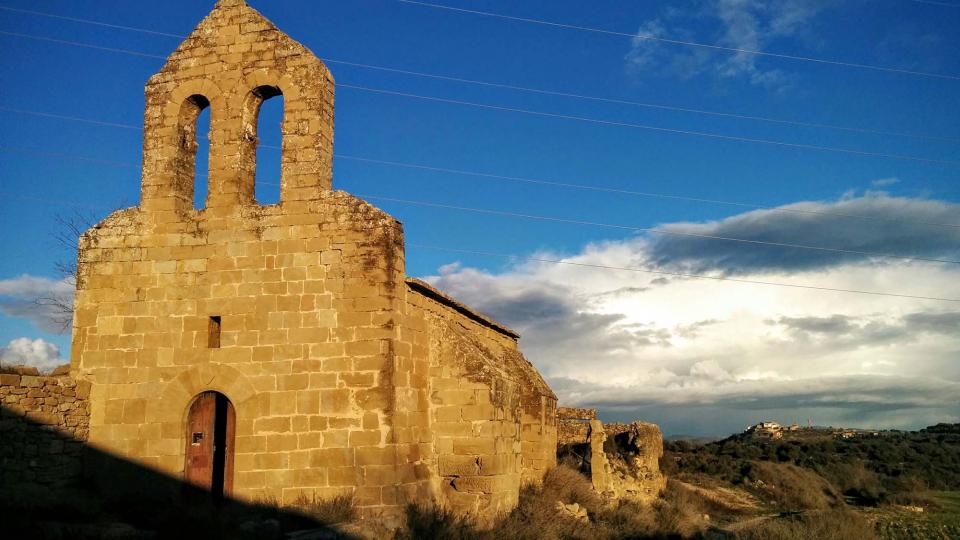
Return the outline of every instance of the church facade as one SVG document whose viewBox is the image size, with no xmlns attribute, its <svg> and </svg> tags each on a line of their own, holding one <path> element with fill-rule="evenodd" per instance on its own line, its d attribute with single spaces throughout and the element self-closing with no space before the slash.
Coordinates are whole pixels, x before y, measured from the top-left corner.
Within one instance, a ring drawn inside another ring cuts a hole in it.
<svg viewBox="0 0 960 540">
<path fill-rule="evenodd" d="M 397 220 L 359 198 L 332 189 L 334 79 L 324 63 L 241 0 L 221 0 L 146 85 L 142 185 L 140 206 L 115 212 L 81 237 L 70 375 L 90 384 L 90 445 L 209 490 L 216 496 L 291 502 L 301 496 L 323 498 L 349 494 L 364 516 L 395 514 L 411 502 L 433 502 L 482 517 L 513 508 L 522 483 L 538 481 L 556 459 L 556 396 L 518 349 L 518 334 L 422 282 L 406 276 L 403 228 Z M 255 201 L 257 118 L 263 101 L 282 94 L 284 102 L 280 203 L 264 206 Z M 203 209 L 193 208 L 198 137 L 209 136 L 208 193 Z M 197 134 L 197 118 L 209 107 L 210 134 Z"/>
</svg>

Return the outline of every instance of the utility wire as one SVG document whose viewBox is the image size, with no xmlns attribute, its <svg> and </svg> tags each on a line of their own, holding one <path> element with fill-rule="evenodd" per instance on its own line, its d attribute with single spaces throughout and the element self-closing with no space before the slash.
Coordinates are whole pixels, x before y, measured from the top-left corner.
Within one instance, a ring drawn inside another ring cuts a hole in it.
<svg viewBox="0 0 960 540">
<path fill-rule="evenodd" d="M 75 161 L 95 163 L 101 165 L 123 168 L 132 168 L 139 169 L 140 165 L 130 162 L 100 159 L 63 153 L 45 151 L 28 148 L 14 147 L 0 145 L 0 151 L 21 154 Z"/>
<path fill-rule="evenodd" d="M 485 251 L 461 249 L 415 243 L 406 243 L 407 247 L 457 253 L 503 258 L 511 260 L 524 260 L 534 262 L 598 269 L 634 272 L 668 276 L 768 286 L 835 292 L 912 299 L 951 302 L 960 302 L 960 299 L 884 292 L 838 288 L 736 278 L 659 270 L 650 268 L 624 267 L 577 262 L 566 260 L 549 259 L 541 257 L 523 256 Z M 34 197 L 27 197 L 11 193 L 0 192 L 8 196 L 24 200 L 30 200 L 54 205 L 67 206 L 82 206 L 92 208 L 101 208 L 90 205 L 77 204 L 65 201 Z"/>
<path fill-rule="evenodd" d="M 765 281 L 659 270 L 649 268 L 625 267 L 595 264 L 528 256 L 523 256 L 485 251 L 461 249 L 415 243 L 407 243 L 405 247 L 464 254 L 503 258 L 511 260 L 524 260 L 534 262 L 598 269 L 634 272 L 668 276 L 730 282 L 757 285 L 868 295 L 912 299 L 951 302 L 960 302 L 960 299 L 894 293 L 875 291 L 859 290 Z M 29 200 L 54 205 L 73 207 L 106 208 L 43 198 L 22 196 L 9 192 L 0 192 L 6 196 L 23 200 Z"/>
<path fill-rule="evenodd" d="M 713 44 L 664 38 L 650 35 L 636 34 L 548 21 L 536 19 L 462 8 L 416 0 L 396 0 L 401 3 L 455 12 L 547 26 L 564 29 L 597 33 L 672 44 L 715 50 L 729 53 L 746 54 L 853 68 L 908 75 L 951 80 L 960 80 L 960 76 L 955 75 L 916 71 L 889 67 L 827 59 L 724 46 Z"/>
<path fill-rule="evenodd" d="M 112 127 L 131 130 L 142 131 L 142 127 L 135 125 L 118 123 L 78 117 L 57 114 L 40 111 L 27 110 L 16 108 L 8 107 L 0 105 L 0 111 L 8 112 L 17 114 L 41 117 L 89 124 L 107 127 Z"/>
<path fill-rule="evenodd" d="M 334 157 L 342 159 L 397 167 L 468 176 L 574 189 L 644 197 L 723 205 L 782 213 L 819 216 L 903 224 L 911 224 L 953 228 L 960 228 L 960 224 L 915 220 L 894 219 L 856 214 L 767 206 L 741 202 L 683 196 L 679 195 L 640 191 L 582 184 L 555 181 L 525 177 L 509 176 L 401 162 L 375 159 L 338 153 Z"/>
<path fill-rule="evenodd" d="M 718 139 L 730 141 L 769 145 L 798 149 L 840 153 L 872 157 L 912 161 L 956 166 L 960 165 L 960 161 L 921 157 L 917 156 L 866 151 L 844 148 L 824 146 L 728 135 L 706 132 L 599 119 L 486 104 L 389 90 L 341 83 L 337 83 L 338 87 L 385 95 L 397 96 L 477 108 L 582 122 L 676 134 Z"/>
<path fill-rule="evenodd" d="M 913 133 L 854 127 L 735 113 L 700 109 L 680 106 L 620 99 L 527 87 L 509 84 L 456 77 L 339 60 L 323 58 L 324 62 L 380 71 L 453 82 L 539 94 L 654 109 L 763 122 L 804 127 L 835 130 L 860 133 L 960 143 L 960 139 L 956 138 Z"/>
<path fill-rule="evenodd" d="M 4 35 L 22 38 L 48 42 L 110 52 L 157 59 L 166 60 L 167 57 L 159 55 L 141 52 L 128 49 L 115 48 L 96 45 L 67 40 L 46 37 L 7 31 L 0 31 L 0 35 Z"/>
<path fill-rule="evenodd" d="M 415 71 L 363 63 L 326 58 L 321 58 L 324 62 L 372 70 L 494 88 L 500 88 L 531 93 L 654 109 L 788 125 L 870 134 L 930 140 L 935 140 L 958 143 L 960 139 L 955 138 L 904 132 L 845 126 L 719 111 L 706 110 L 683 106 L 644 102 L 604 97 L 527 87 L 511 84 L 471 79 L 439 74 Z M 29 10 L 0 6 L 0 10 L 4 10 L 37 16 L 68 20 L 74 22 L 182 39 L 189 36 L 156 31 L 148 29 L 114 24 Z M 56 41 L 60 43 L 88 46 L 74 42 Z M 121 52 L 121 50 L 106 48 L 114 52 Z M 27 37 L 24 33 L 17 37 Z"/>
<path fill-rule="evenodd" d="M 635 232 L 644 232 L 656 235 L 695 238 L 795 249 L 812 250 L 874 257 L 921 261 L 939 263 L 960 264 L 960 260 L 943 259 L 908 256 L 886 253 L 835 248 L 749 239 L 668 230 L 657 227 L 642 227 L 630 226 L 521 213 L 491 209 L 485 209 L 381 196 L 374 194 L 359 194 L 355 196 L 362 198 L 424 207 L 435 208 L 540 221 L 625 230 Z"/>
<path fill-rule="evenodd" d="M 677 272 L 634 267 L 624 267 L 576 262 L 572 261 L 498 253 L 494 252 L 443 247 L 416 243 L 407 243 L 406 247 L 411 247 L 456 253 L 511 259 L 598 269 L 627 271 L 679 277 L 733 282 L 749 284 L 847 293 L 915 299 L 951 302 L 960 302 L 957 298 L 936 297 L 863 290 L 848 289 L 746 279 Z"/>
<path fill-rule="evenodd" d="M 666 271 L 647 268 L 621 267 L 547 259 L 540 257 L 529 257 L 480 251 L 408 243 L 406 246 L 451 252 L 498 257 L 516 260 L 527 260 L 537 262 L 601 269 L 628 271 L 680 277 L 734 282 L 748 284 L 817 290 L 902 298 L 954 302 L 960 302 L 960 299 L 891 293 L 875 291 L 869 291 L 773 282 L 697 274 Z M 25 200 L 30 200 L 49 204 L 65 206 L 90 206 L 45 198 L 33 197 L 27 197 L 12 193 L 8 193 L 13 197 Z M 277 183 L 260 182 L 265 185 L 279 186 Z M 375 199 L 387 199 L 383 197 L 366 196 Z M 0 151 L 6 148 L 0 146 Z"/>
<path fill-rule="evenodd" d="M 770 145 L 800 149 L 840 153 L 863 156 L 912 161 L 937 164 L 960 165 L 960 161 L 929 158 L 916 156 L 864 151 L 850 149 L 735 136 L 712 133 L 598 119 L 477 103 L 394 91 L 383 89 L 338 83 L 336 87 L 386 95 L 390 95 L 465 106 L 490 110 L 494 110 L 598 124 L 648 130 L 660 132 L 719 139 L 731 141 Z M 123 49 L 104 47 L 69 41 L 1 31 L 0 35 L 8 35 L 83 47 L 144 57 L 165 59 L 165 57 Z"/>
<path fill-rule="evenodd" d="M 656 227 L 640 227 L 521 213 L 490 209 L 485 209 L 390 197 L 373 194 L 363 194 L 357 193 L 358 197 L 371 200 L 377 200 L 424 207 L 445 209 L 457 211 L 541 221 L 641 232 L 662 236 L 672 236 L 741 243 L 771 247 L 810 250 L 874 257 L 937 263 L 960 264 L 960 260 L 943 259 L 828 247 L 778 242 L 667 230 Z M 132 163 L 90 159 L 61 154 L 0 146 L 0 151 L 9 151 L 65 159 L 76 159 L 131 168 L 139 167 Z M 277 186 L 277 183 L 261 182 L 259 184 Z"/>
<path fill-rule="evenodd" d="M 960 224 L 928 221 L 895 219 L 839 212 L 811 210 L 795 208 L 765 206 L 750 203 L 721 200 L 633 190 L 524 177 L 512 176 L 387 160 L 344 154 L 335 152 L 334 157 L 340 159 L 403 168 L 513 182 L 615 194 L 722 205 L 781 213 L 804 215 L 811 215 L 878 222 L 884 222 L 954 228 L 960 228 Z M 0 111 L 103 126 L 142 131 L 140 126 L 102 121 L 37 111 L 18 109 L 0 106 Z M 260 144 L 259 147 L 281 150 L 277 145 Z"/>
<path fill-rule="evenodd" d="M 960 4 L 943 2 L 932 0 L 908 0 L 917 3 L 932 5 L 945 7 L 956 8 L 960 8 Z"/>
<path fill-rule="evenodd" d="M 115 29 L 119 29 L 123 30 L 174 38 L 185 38 L 187 36 L 142 28 L 126 26 L 87 19 L 73 17 L 43 12 L 0 5 L 0 10 L 31 15 L 63 20 Z"/>
</svg>

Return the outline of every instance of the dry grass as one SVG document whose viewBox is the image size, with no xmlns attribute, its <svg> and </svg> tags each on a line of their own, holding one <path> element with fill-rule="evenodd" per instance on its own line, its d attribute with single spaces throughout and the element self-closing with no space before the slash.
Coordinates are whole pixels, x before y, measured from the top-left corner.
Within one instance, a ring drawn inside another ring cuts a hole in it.
<svg viewBox="0 0 960 540">
<path fill-rule="evenodd" d="M 315 496 L 309 497 L 302 492 L 293 503 L 287 509 L 303 514 L 321 524 L 334 524 L 352 521 L 358 517 L 352 497 L 348 495 L 343 495 L 328 499 L 319 499 Z"/>
<path fill-rule="evenodd" d="M 642 505 L 624 500 L 607 505 L 593 490 L 589 480 L 575 470 L 561 466 L 548 471 L 542 486 L 524 488 L 517 508 L 497 521 L 489 528 L 480 527 L 472 521 L 442 509 L 418 506 L 408 508 L 406 529 L 397 534 L 396 539 L 401 540 L 427 538 L 449 540 L 561 540 L 593 540 L 678 538 L 698 535 L 707 527 L 703 517 L 705 501 L 683 490 L 668 486 L 664 499 L 652 505 Z M 588 511 L 589 523 L 558 512 L 556 506 L 558 501 L 567 504 L 577 503 Z"/>
<path fill-rule="evenodd" d="M 841 507 L 844 503 L 841 495 L 835 487 L 815 472 L 792 465 L 768 462 L 753 461 L 746 472 L 749 484 L 757 493 L 780 509 L 789 511 L 810 510 L 823 510 Z"/>
<path fill-rule="evenodd" d="M 877 538 L 872 525 L 859 514 L 846 509 L 809 512 L 795 516 L 765 520 L 752 527 L 737 532 L 735 538 L 739 540 L 808 540 L 812 539 L 823 540 L 869 540 Z"/>
</svg>

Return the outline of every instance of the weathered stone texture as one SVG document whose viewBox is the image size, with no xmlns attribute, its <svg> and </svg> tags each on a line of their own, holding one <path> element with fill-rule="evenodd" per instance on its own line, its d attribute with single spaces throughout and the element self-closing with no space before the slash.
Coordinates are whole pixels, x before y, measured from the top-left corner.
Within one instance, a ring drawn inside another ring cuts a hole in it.
<svg viewBox="0 0 960 540">
<path fill-rule="evenodd" d="M 645 502 L 649 502 L 657 498 L 665 487 L 666 479 L 661 472 L 660 461 L 663 455 L 663 440 L 661 431 L 656 424 L 641 422 L 634 422 L 629 424 L 611 423 L 602 426 L 606 440 L 604 448 L 609 463 L 607 483 L 618 497 L 627 497 Z"/>
<path fill-rule="evenodd" d="M 597 419 L 597 410 L 590 408 L 558 407 L 557 412 L 557 418 L 560 420 L 584 420 L 588 421 Z"/>
<path fill-rule="evenodd" d="M 666 480 L 661 471 L 660 460 L 663 455 L 662 435 L 657 425 L 643 422 L 605 424 L 596 419 L 596 410 L 560 407 L 558 411 L 558 454 L 589 476 L 594 488 L 597 492 L 613 498 L 629 498 L 643 502 L 649 502 L 657 498 L 664 488 Z"/>
<path fill-rule="evenodd" d="M 54 488 L 66 485 L 78 479 L 82 472 L 83 458 L 82 445 L 87 439 L 89 427 L 89 383 L 77 382 L 67 376 L 43 377 L 34 375 L 0 374 L 0 485 L 31 484 Z M 35 373 L 35 370 L 19 370 L 20 373 Z"/>
<path fill-rule="evenodd" d="M 480 514 L 509 509 L 516 501 L 520 482 L 537 480 L 555 459 L 556 397 L 517 349 L 516 334 L 405 275 L 403 226 L 389 215 L 347 193 L 331 191 L 334 81 L 323 63 L 240 0 L 221 0 L 146 86 L 142 203 L 138 207 L 116 212 L 81 237 L 71 363 L 73 376 L 92 383 L 90 441 L 97 447 L 176 477 L 184 472 L 186 411 L 197 394 L 213 390 L 226 395 L 236 409 L 236 434 L 233 495 L 246 499 L 269 498 L 288 503 L 299 497 L 351 494 L 365 517 L 399 512 L 408 502 L 441 501 Z M 279 93 L 284 96 L 281 196 L 278 205 L 260 206 L 254 199 L 257 112 L 263 100 Z M 204 210 L 193 210 L 197 115 L 207 105 L 211 110 L 209 193 Z M 219 317 L 219 343 L 210 347 L 210 317 Z"/>
<path fill-rule="evenodd" d="M 514 508 L 522 484 L 539 481 L 546 469 L 555 464 L 556 432 L 555 413 L 556 397 L 536 371 L 517 349 L 516 334 L 465 307 L 420 281 L 409 279 L 410 325 L 414 333 L 413 345 L 417 356 L 429 358 L 429 395 L 430 423 L 443 502 L 457 511 L 481 517 L 490 517 Z"/>
</svg>

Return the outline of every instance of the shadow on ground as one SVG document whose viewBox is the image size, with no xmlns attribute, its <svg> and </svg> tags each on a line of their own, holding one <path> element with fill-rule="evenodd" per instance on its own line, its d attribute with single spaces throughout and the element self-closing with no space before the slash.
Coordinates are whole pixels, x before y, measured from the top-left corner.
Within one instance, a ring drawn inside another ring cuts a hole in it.
<svg viewBox="0 0 960 540">
<path fill-rule="evenodd" d="M 0 520 L 4 538 L 57 539 L 239 539 L 274 540 L 296 531 L 302 531 L 296 538 L 353 538 L 332 526 L 349 508 L 349 504 L 331 510 L 318 503 L 298 509 L 284 508 L 229 499 L 214 501 L 210 494 L 172 477 L 120 458 L 68 437 L 13 410 L 0 406 Z"/>
</svg>

